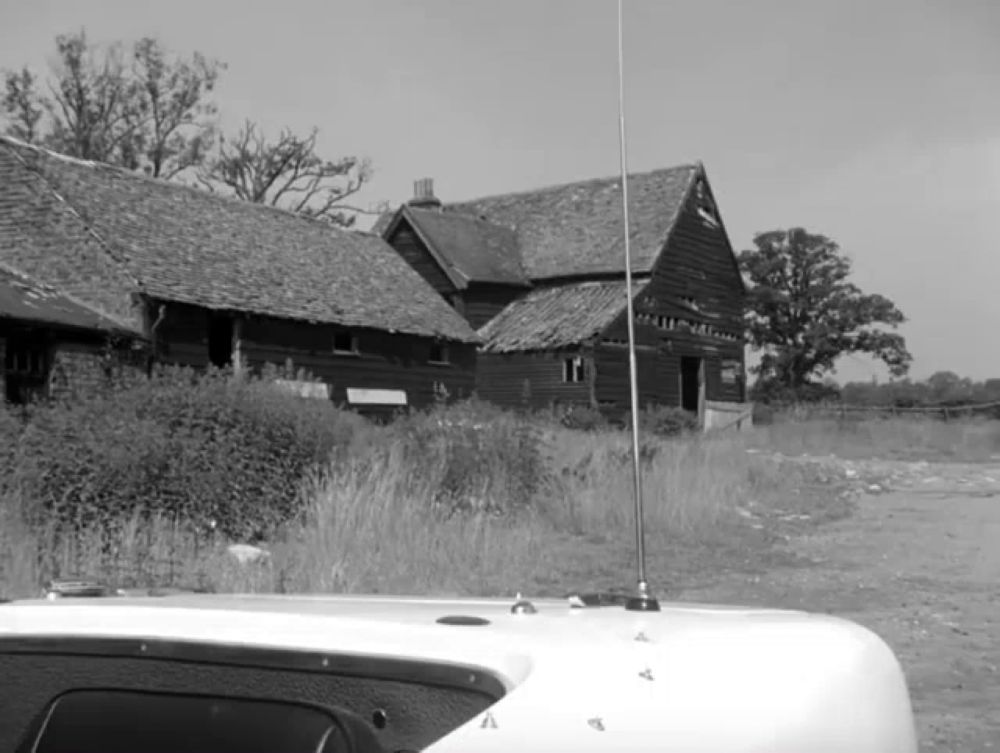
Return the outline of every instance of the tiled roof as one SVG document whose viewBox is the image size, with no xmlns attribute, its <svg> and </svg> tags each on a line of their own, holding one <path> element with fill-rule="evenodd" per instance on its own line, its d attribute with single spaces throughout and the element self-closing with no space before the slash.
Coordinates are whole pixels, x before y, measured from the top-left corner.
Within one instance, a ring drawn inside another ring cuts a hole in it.
<svg viewBox="0 0 1000 753">
<path fill-rule="evenodd" d="M 43 284 L 0 262 L 0 320 L 4 318 L 77 329 L 138 335 L 136 331 L 126 324 L 117 321 L 47 285 Z"/>
<path fill-rule="evenodd" d="M 547 287 L 534 290 L 506 306 L 502 311 L 478 331 L 483 340 L 482 352 L 490 353 L 547 350 L 578 344 L 603 331 L 626 307 L 626 280 L 611 281 L 592 281 Z M 645 283 L 633 283 L 633 299 L 642 292 Z"/>
<path fill-rule="evenodd" d="M 444 212 L 476 216 L 515 231 L 523 264 L 532 279 L 624 272 L 621 194 L 620 178 L 615 177 L 580 182 L 444 205 Z M 695 164 L 630 175 L 628 183 L 632 264 L 634 273 L 649 273 L 701 168 Z"/>
<path fill-rule="evenodd" d="M 398 211 L 387 211 L 380 214 L 369 230 L 370 233 L 380 236 L 382 236 L 392 222 Z"/>
<path fill-rule="evenodd" d="M 419 234 L 429 243 L 450 269 L 457 273 L 460 279 L 460 287 L 464 287 L 469 282 L 478 282 L 525 285 L 529 283 L 521 262 L 516 234 L 511 229 L 470 216 L 431 209 L 425 209 L 403 206 L 401 215 L 411 222 Z"/>
<path fill-rule="evenodd" d="M 477 338 L 472 328 L 393 250 L 374 234 L 349 231 L 284 211 L 213 194 L 200 189 L 154 179 L 106 165 L 75 160 L 0 137 L 0 149 L 13 151 L 22 165 L 41 176 L 49 188 L 62 198 L 139 284 L 143 291 L 154 297 L 219 309 L 474 342 Z M 0 201 L 4 193 L 6 178 L 0 181 Z"/>
</svg>

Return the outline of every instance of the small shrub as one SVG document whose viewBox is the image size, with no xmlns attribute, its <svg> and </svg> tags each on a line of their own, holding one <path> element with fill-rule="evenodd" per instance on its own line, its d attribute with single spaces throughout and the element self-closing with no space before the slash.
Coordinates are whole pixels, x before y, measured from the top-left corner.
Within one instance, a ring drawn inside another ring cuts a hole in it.
<svg viewBox="0 0 1000 753">
<path fill-rule="evenodd" d="M 641 430 L 659 437 L 673 437 L 697 430 L 699 426 L 697 415 L 681 408 L 670 406 L 649 406 L 639 412 L 639 422 Z M 631 411 L 625 413 L 624 421 L 626 430 L 631 426 Z"/>
<path fill-rule="evenodd" d="M 35 406 L 14 450 L 0 455 L 6 471 L 0 481 L 0 494 L 5 491 L 23 500 L 22 516 L 34 528 L 53 522 L 64 533 L 95 525 L 109 525 L 137 514 L 159 515 L 204 527 L 214 520 L 220 532 L 240 539 L 261 533 L 295 516 L 301 508 L 300 491 L 303 474 L 352 442 L 365 420 L 337 410 L 334 406 L 281 393 L 268 379 L 234 378 L 222 371 L 198 375 L 187 369 L 170 368 L 142 382 L 76 400 Z"/>
<path fill-rule="evenodd" d="M 589 406 L 573 405 L 562 410 L 557 416 L 560 425 L 568 429 L 591 432 L 607 430 L 609 424 L 606 418 L 598 409 Z"/>
</svg>

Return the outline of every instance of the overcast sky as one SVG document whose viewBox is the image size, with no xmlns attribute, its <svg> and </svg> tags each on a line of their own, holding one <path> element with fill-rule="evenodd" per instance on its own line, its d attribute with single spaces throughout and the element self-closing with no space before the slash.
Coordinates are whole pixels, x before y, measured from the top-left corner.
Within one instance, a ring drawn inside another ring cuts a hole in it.
<svg viewBox="0 0 1000 753">
<path fill-rule="evenodd" d="M 857 284 L 894 299 L 910 320 L 902 330 L 915 357 L 914 378 L 945 368 L 979 379 L 1000 375 L 1000 294 L 1000 79 L 1000 3 L 996 0 L 753 0 L 626 0 L 626 98 L 630 170 L 644 170 L 702 159 L 736 250 L 750 246 L 754 232 L 799 225 L 834 238 L 853 259 Z M 47 65 L 55 35 L 84 27 L 95 43 L 157 35 L 174 52 L 199 51 L 228 63 L 216 96 L 228 129 L 251 117 L 272 133 L 286 125 L 303 133 L 318 125 L 323 155 L 363 154 L 373 159 L 376 176 L 361 201 L 404 201 L 417 178 L 433 177 L 437 194 L 447 201 L 613 174 L 618 170 L 615 0 L 183 0 L 153 3 L 118 0 L 0 0 L 0 68 Z M 865 359 L 847 359 L 837 377 L 863 380 L 884 372 Z"/>
</svg>

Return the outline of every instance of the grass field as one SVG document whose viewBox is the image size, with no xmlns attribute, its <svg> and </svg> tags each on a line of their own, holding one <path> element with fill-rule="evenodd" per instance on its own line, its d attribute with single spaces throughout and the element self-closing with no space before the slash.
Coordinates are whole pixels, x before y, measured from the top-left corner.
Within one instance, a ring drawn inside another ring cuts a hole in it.
<svg viewBox="0 0 1000 753">
<path fill-rule="evenodd" d="M 375 592 L 500 595 L 521 591 L 556 593 L 577 587 L 626 587 L 631 584 L 627 567 L 633 549 L 632 484 L 628 436 L 621 432 L 585 433 L 550 429 L 545 439 L 551 478 L 529 509 L 501 517 L 483 511 L 445 517 L 433 514 L 435 491 L 400 450 L 390 445 L 305 482 L 310 504 L 307 517 L 265 544 L 273 556 L 266 565 L 242 566 L 224 551 L 225 543 L 162 520 L 141 523 L 136 519 L 118 529 L 93 527 L 71 542 L 25 527 L 12 512 L 18 506 L 7 501 L 0 536 L 1 594 L 8 597 L 35 593 L 47 572 L 85 573 L 125 585 L 174 585 L 231 590 Z M 850 513 L 850 502 L 809 465 L 775 462 L 770 453 L 984 460 L 1000 451 L 1000 432 L 996 425 L 899 419 L 842 424 L 836 421 L 778 422 L 744 434 L 650 441 L 656 455 L 644 464 L 643 485 L 650 550 L 675 552 L 678 560 L 670 569 L 696 574 L 702 561 L 715 570 L 763 567 L 781 533 L 778 524 L 763 526 L 768 510 L 817 522 L 843 517 Z M 748 505 L 760 513 L 752 518 L 745 513 Z"/>
</svg>

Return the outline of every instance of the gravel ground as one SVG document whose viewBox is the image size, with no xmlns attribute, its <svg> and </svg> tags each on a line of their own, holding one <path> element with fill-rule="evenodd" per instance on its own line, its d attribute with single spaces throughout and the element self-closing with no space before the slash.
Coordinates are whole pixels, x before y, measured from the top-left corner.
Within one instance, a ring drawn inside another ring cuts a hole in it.
<svg viewBox="0 0 1000 753">
<path fill-rule="evenodd" d="M 785 537 L 786 560 L 754 573 L 728 572 L 710 584 L 684 589 L 676 595 L 682 599 L 776 606 L 834 613 L 858 621 L 881 635 L 897 653 L 906 672 L 917 718 L 921 751 L 975 752 L 1000 750 L 1000 466 L 888 461 L 843 461 L 832 458 L 774 458 L 778 461 L 814 463 L 820 483 L 837 486 L 857 506 L 854 515 Z M 759 517 L 763 528 L 774 529 L 773 523 L 749 501 L 741 514 L 751 523 Z M 791 522 L 804 513 L 800 510 L 790 513 L 768 511 Z"/>
</svg>

